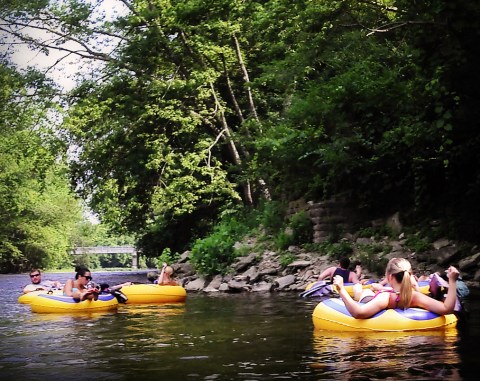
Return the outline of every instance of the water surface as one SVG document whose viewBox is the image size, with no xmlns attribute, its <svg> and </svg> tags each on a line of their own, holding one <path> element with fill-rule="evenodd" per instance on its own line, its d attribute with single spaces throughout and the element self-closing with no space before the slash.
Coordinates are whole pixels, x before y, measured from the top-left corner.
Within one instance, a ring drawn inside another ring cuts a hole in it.
<svg viewBox="0 0 480 381">
<path fill-rule="evenodd" d="M 92 380 L 336 380 L 459 380 L 476 379 L 476 369 L 479 364 L 478 349 L 480 330 L 477 303 L 470 302 L 470 319 L 466 325 L 453 330 L 416 333 L 346 333 L 314 331 L 311 316 L 317 301 L 310 299 L 302 299 L 293 293 L 250 294 L 215 294 L 189 293 L 186 303 L 167 305 L 120 305 L 118 311 L 91 315 L 80 314 L 64 315 L 31 313 L 29 306 L 16 303 L 21 289 L 28 280 L 28 275 L 0 275 L 0 291 L 2 295 L 0 322 L 0 380 Z M 114 284 L 129 280 L 137 282 L 146 282 L 146 273 L 94 273 L 94 281 Z M 44 274 L 44 279 L 64 280 L 74 274 Z"/>
</svg>

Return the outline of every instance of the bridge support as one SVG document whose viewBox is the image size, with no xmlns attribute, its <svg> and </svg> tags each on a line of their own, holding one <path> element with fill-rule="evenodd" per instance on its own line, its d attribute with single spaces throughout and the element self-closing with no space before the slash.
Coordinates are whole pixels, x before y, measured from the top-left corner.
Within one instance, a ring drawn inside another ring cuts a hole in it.
<svg viewBox="0 0 480 381">
<path fill-rule="evenodd" d="M 138 256 L 138 252 L 137 251 L 133 251 L 135 252 L 132 252 L 132 263 L 131 268 L 135 270 L 138 269 L 138 260 L 139 260 Z"/>
</svg>

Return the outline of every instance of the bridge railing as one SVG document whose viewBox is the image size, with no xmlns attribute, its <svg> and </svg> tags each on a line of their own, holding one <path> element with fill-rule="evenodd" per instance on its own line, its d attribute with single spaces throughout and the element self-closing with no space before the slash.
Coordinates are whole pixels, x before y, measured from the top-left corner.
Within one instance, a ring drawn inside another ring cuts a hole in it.
<svg viewBox="0 0 480 381">
<path fill-rule="evenodd" d="M 74 247 L 71 251 L 70 249 L 70 254 L 74 255 L 97 254 L 117 254 L 130 253 L 132 256 L 132 269 L 138 269 L 138 254 L 136 248 L 131 246 L 97 246 L 95 247 Z"/>
</svg>

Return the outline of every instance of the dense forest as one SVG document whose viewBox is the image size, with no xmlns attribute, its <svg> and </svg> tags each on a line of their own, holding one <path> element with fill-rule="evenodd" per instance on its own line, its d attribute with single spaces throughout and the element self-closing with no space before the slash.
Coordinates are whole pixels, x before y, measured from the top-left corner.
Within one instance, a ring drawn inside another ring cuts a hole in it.
<svg viewBox="0 0 480 381">
<path fill-rule="evenodd" d="M 59 267 L 69 263 L 67 252 L 85 234 L 84 205 L 97 214 L 112 235 L 130 236 L 146 257 L 170 256 L 193 247 L 198 268 L 206 272 L 223 271 L 235 239 L 258 228 L 284 230 L 283 212 L 286 202 L 300 198 L 318 201 L 340 194 L 348 198 L 359 211 L 372 218 L 399 211 L 411 225 L 438 219 L 443 234 L 458 240 L 478 241 L 480 210 L 479 56 L 480 3 L 457 0 L 119 0 L 13 0 L 0 5 L 0 219 L 0 271 L 17 271 L 29 266 Z M 46 68 L 18 69 L 12 57 L 21 45 L 45 55 L 56 50 L 62 57 Z M 79 72 L 75 88 L 64 92 L 48 73 L 68 57 L 76 57 L 82 68 L 93 68 Z M 109 5 L 109 15 L 102 15 L 101 5 Z M 297 217 L 297 226 L 306 227 Z"/>
</svg>

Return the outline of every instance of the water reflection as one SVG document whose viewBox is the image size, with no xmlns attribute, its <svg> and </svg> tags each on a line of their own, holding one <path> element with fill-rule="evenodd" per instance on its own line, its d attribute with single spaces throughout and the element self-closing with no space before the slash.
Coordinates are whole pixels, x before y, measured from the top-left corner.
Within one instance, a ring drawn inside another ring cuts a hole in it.
<svg viewBox="0 0 480 381">
<path fill-rule="evenodd" d="M 311 315 L 316 303 L 288 293 L 226 295 L 189 294 L 185 304 L 153 305 L 120 305 L 117 312 L 90 315 L 80 314 L 34 314 L 28 305 L 17 304 L 17 299 L 25 280 L 25 275 L 2 275 L 0 279 L 0 290 L 4 289 L 0 313 L 0 381 L 36 381 L 57 378 L 72 381 L 106 380 L 111 381 L 158 379 L 175 380 L 293 380 L 297 381 L 340 380 L 420 380 L 466 380 L 468 371 L 476 375 L 478 364 L 478 341 L 480 337 L 479 305 L 473 305 L 467 331 L 459 329 L 418 333 L 341 333 L 314 331 Z M 110 284 L 117 284 L 133 278 L 131 274 L 102 274 L 101 279 Z"/>
<path fill-rule="evenodd" d="M 399 379 L 409 379 L 436 380 L 440 379 L 455 380 L 461 379 L 458 373 L 460 359 L 456 349 L 458 339 L 456 327 L 445 330 L 409 332 L 342 332 L 314 331 L 313 338 L 313 346 L 316 355 L 311 365 L 312 368 L 323 370 L 325 377 L 335 379 L 339 378 L 352 380 Z"/>
</svg>

